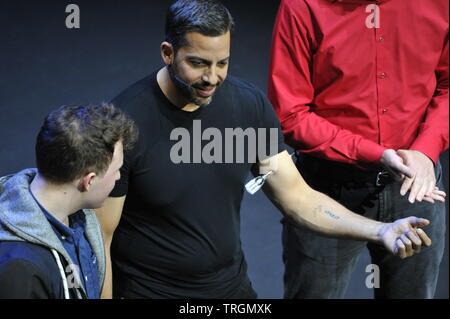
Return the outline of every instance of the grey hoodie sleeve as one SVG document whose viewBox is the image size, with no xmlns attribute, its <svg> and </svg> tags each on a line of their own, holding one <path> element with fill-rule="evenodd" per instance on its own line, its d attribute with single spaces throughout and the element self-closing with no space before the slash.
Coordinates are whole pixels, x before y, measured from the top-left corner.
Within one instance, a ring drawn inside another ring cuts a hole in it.
<svg viewBox="0 0 450 319">
<path fill-rule="evenodd" d="M 13 259 L 0 265 L 0 299 L 48 299 L 53 297 L 50 292 L 50 288 L 47 284 L 46 276 L 40 269 L 31 262 L 21 259 Z"/>
</svg>

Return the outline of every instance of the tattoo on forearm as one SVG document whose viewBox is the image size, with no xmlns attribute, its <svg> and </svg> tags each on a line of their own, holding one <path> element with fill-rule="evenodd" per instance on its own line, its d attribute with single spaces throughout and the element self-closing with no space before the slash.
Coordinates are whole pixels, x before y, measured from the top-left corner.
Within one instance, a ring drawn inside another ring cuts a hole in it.
<svg viewBox="0 0 450 319">
<path fill-rule="evenodd" d="M 313 211 L 315 215 L 316 215 L 323 212 L 324 213 L 337 220 L 338 219 L 342 218 L 341 217 L 335 214 L 328 210 L 324 210 L 322 206 L 323 205 L 318 205 Z"/>
<path fill-rule="evenodd" d="M 328 210 L 325 210 L 325 214 L 326 214 L 335 219 L 340 219 L 340 216 L 335 215 L 335 214 Z"/>
</svg>

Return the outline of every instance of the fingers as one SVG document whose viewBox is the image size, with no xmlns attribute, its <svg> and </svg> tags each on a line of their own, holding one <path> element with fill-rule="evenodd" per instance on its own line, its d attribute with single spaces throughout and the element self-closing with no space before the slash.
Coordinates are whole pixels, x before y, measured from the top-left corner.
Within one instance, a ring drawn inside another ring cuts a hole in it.
<svg viewBox="0 0 450 319">
<path fill-rule="evenodd" d="M 412 231 L 409 231 L 405 232 L 405 234 L 412 243 L 413 245 L 418 246 L 420 247 L 422 244 L 422 242 L 417 233 L 417 236 L 415 232 L 411 230 Z"/>
<path fill-rule="evenodd" d="M 418 196 L 417 196 L 422 189 L 424 185 L 424 180 L 420 177 L 416 176 L 413 181 L 408 199 L 408 200 L 410 203 L 414 203 L 417 198 L 418 200 Z"/>
<path fill-rule="evenodd" d="M 417 234 L 418 234 L 423 244 L 428 247 L 431 246 L 432 242 L 430 238 L 428 236 L 422 229 L 418 228 L 417 230 Z"/>
<path fill-rule="evenodd" d="M 411 169 L 405 164 L 403 159 L 395 150 L 389 149 L 384 151 L 381 159 L 381 163 L 390 173 L 397 181 L 402 181 L 406 176 L 411 177 L 413 176 Z"/>
<path fill-rule="evenodd" d="M 412 243 L 412 248 L 415 254 L 419 253 L 421 249 L 422 242 L 418 235 L 416 235 L 414 231 L 407 231 L 405 234 Z"/>
<path fill-rule="evenodd" d="M 416 200 L 420 202 L 426 197 L 425 201 L 433 202 L 432 195 L 436 181 L 433 161 L 426 155 L 420 151 L 410 150 L 398 150 L 397 152 L 398 156 L 402 158 L 404 162 L 413 174 L 404 180 L 400 189 L 400 194 L 403 196 L 409 191 L 408 201 L 413 204 Z"/>
<path fill-rule="evenodd" d="M 436 183 L 435 179 L 431 178 L 429 176 L 423 179 L 421 179 L 415 180 L 414 183 L 415 185 L 418 181 L 420 189 L 415 197 L 416 200 L 420 202 L 423 200 L 424 196 L 430 197 L 433 192 Z M 414 196 L 413 190 L 414 188 L 414 184 L 413 187 L 411 191 L 410 198 Z M 420 188 L 420 182 L 422 182 L 422 186 Z M 413 201 L 414 203 L 414 198 Z"/>
<path fill-rule="evenodd" d="M 401 234 L 403 235 L 400 235 L 400 239 L 403 243 L 405 247 L 405 253 L 406 257 L 409 257 L 413 255 L 414 253 L 413 246 L 412 248 L 412 243 L 405 234 Z"/>
<path fill-rule="evenodd" d="M 428 188 L 425 194 L 426 196 L 430 197 L 432 194 L 435 188 L 436 182 L 436 181 L 431 180 L 430 182 L 429 180 Z"/>
<path fill-rule="evenodd" d="M 400 191 L 401 196 L 404 196 L 410 189 L 413 182 L 413 178 L 412 178 L 406 177 L 408 178 L 405 178 L 402 184 Z"/>
<path fill-rule="evenodd" d="M 436 201 L 432 198 L 425 195 L 423 199 L 423 201 L 424 201 L 434 204 L 435 202 Z"/>
<path fill-rule="evenodd" d="M 402 241 L 399 239 L 397 239 L 396 244 L 396 249 L 394 249 L 394 253 L 400 257 L 402 259 L 406 258 L 406 248 Z"/>
<path fill-rule="evenodd" d="M 386 167 L 391 175 L 395 180 L 399 182 L 402 181 L 407 177 L 411 177 L 413 176 L 410 169 L 399 160 L 399 161 L 392 162 L 390 166 L 386 166 Z"/>
<path fill-rule="evenodd" d="M 398 172 L 404 175 L 408 178 L 412 178 L 414 177 L 414 173 L 413 172 L 408 165 L 411 160 L 410 156 L 407 151 L 403 150 L 399 150 L 395 153 L 400 159 L 399 161 L 395 161 L 393 165 Z"/>
<path fill-rule="evenodd" d="M 397 175 L 400 175 L 400 178 L 403 179 L 404 177 L 411 178 L 413 177 L 413 173 L 411 171 L 409 167 L 401 163 L 396 163 L 394 167 L 396 169 L 397 173 Z"/>
<path fill-rule="evenodd" d="M 420 253 L 422 243 L 426 246 L 431 246 L 431 240 L 422 229 L 417 229 L 417 235 L 412 231 L 405 232 L 405 233 L 400 235 L 396 241 L 396 246 L 394 249 L 394 254 L 398 256 L 403 259 L 414 255 Z"/>
<path fill-rule="evenodd" d="M 427 192 L 429 187 L 429 182 L 425 183 L 424 182 L 421 188 L 418 192 L 416 198 L 417 201 L 421 202 L 423 198 Z M 434 188 L 434 185 L 433 186 Z"/>
<path fill-rule="evenodd" d="M 429 202 L 434 202 L 429 199 L 441 201 L 445 201 L 446 194 L 435 187 L 435 181 L 433 180 L 430 181 L 419 177 L 415 177 L 413 181 L 405 179 L 405 180 L 401 188 L 400 193 L 403 197 L 405 189 L 407 193 L 407 187 L 410 187 L 410 193 L 408 199 L 409 203 L 414 203 L 416 200 L 420 202 L 424 199 Z M 409 184 L 412 183 L 412 186 Z"/>
<path fill-rule="evenodd" d="M 422 218 L 414 217 L 415 216 L 406 218 L 406 221 L 409 223 L 410 227 L 411 228 L 422 227 L 426 226 L 430 224 L 430 221 L 426 219 Z"/>
<path fill-rule="evenodd" d="M 423 200 L 431 203 L 435 203 L 435 201 L 443 202 L 444 204 L 445 200 L 445 197 L 438 195 L 433 194 L 431 197 L 425 196 L 423 199 Z"/>
<path fill-rule="evenodd" d="M 420 253 L 422 245 L 427 246 L 431 246 L 432 242 L 428 235 L 420 228 L 416 228 L 419 226 L 425 226 L 429 224 L 429 220 L 422 218 L 413 217 L 410 217 L 397 221 L 393 224 L 395 227 L 391 229 L 397 233 L 394 239 L 395 243 L 393 251 L 395 255 L 397 255 L 403 259 L 414 255 Z"/>
<path fill-rule="evenodd" d="M 441 191 L 436 187 L 435 187 L 430 196 L 425 195 L 423 199 L 423 200 L 428 202 L 433 203 L 436 201 L 445 202 L 446 194 L 445 192 Z"/>
<path fill-rule="evenodd" d="M 446 195 L 447 194 L 443 191 L 439 190 L 439 188 L 437 187 L 435 187 L 432 193 L 432 196 L 440 196 L 445 199 Z"/>
<path fill-rule="evenodd" d="M 422 231 L 420 232 L 422 237 L 423 237 L 423 241 L 416 236 L 413 231 L 408 231 L 398 237 L 400 238 L 399 239 L 403 245 L 404 246 L 400 246 L 399 243 L 397 245 L 404 248 L 399 251 L 401 252 L 400 257 L 403 258 L 410 257 L 416 254 L 420 253 L 422 243 L 423 243 L 428 246 L 431 245 L 431 241 L 426 234 Z"/>
</svg>

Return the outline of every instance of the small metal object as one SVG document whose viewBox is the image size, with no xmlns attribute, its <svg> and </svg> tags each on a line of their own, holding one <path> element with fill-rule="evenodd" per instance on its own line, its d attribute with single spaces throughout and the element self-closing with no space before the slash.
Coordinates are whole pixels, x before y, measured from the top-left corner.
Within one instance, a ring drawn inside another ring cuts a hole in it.
<svg viewBox="0 0 450 319">
<path fill-rule="evenodd" d="M 252 195 L 253 195 L 258 191 L 259 191 L 266 181 L 267 178 L 272 174 L 273 174 L 273 171 L 269 171 L 267 174 L 259 176 L 249 181 L 245 186 L 246 190 Z"/>
<path fill-rule="evenodd" d="M 262 188 L 266 181 L 269 176 L 274 173 L 273 171 L 269 171 L 267 174 L 263 175 L 261 175 L 249 181 L 245 186 L 247 192 L 253 195 Z M 296 152 L 290 154 L 291 159 L 293 155 L 296 155 Z"/>
<path fill-rule="evenodd" d="M 376 179 L 376 183 L 375 183 L 377 187 L 380 187 L 384 185 L 382 182 L 382 179 L 385 177 L 389 176 L 389 172 L 384 170 L 380 172 L 377 175 Z"/>
</svg>

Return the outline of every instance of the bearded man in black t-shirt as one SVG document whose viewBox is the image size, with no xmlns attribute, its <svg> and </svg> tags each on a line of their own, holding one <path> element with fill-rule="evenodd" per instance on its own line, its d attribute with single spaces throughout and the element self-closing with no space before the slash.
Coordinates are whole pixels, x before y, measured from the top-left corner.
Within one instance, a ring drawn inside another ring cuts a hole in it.
<svg viewBox="0 0 450 319">
<path fill-rule="evenodd" d="M 305 182 L 285 149 L 279 123 L 273 109 L 262 92 L 250 83 L 227 75 L 231 40 L 234 23 L 229 11 L 216 0 L 179 0 L 170 7 L 167 15 L 166 38 L 160 48 L 165 67 L 131 86 L 114 99 L 113 103 L 127 112 L 137 123 L 140 133 L 139 139 L 133 151 L 126 153 L 120 179 L 103 208 L 97 211 L 104 233 L 108 260 L 107 275 L 103 297 L 111 297 L 114 286 L 114 298 L 230 298 L 234 299 L 257 298 L 247 275 L 247 268 L 240 241 L 240 208 L 247 176 L 250 171 L 259 176 L 265 176 L 267 182 L 263 189 L 274 203 L 292 222 L 330 236 L 374 241 L 403 258 L 417 253 L 422 245 L 430 245 L 429 238 L 419 227 L 425 226 L 429 221 L 413 217 L 390 223 L 380 223 L 354 214 L 326 196 L 311 189 Z"/>
</svg>

